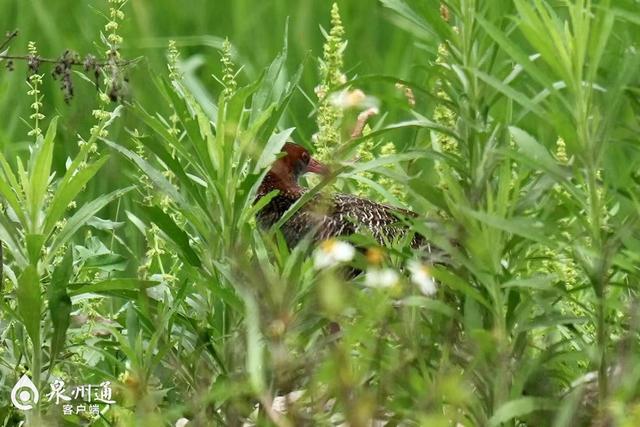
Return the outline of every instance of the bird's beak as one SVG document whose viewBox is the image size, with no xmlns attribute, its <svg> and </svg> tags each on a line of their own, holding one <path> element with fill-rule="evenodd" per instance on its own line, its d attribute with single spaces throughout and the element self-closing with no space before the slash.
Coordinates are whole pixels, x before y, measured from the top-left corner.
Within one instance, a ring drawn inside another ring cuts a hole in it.
<svg viewBox="0 0 640 427">
<path fill-rule="evenodd" d="M 310 172 L 322 175 L 328 175 L 329 173 L 329 168 L 323 164 L 319 162 L 313 158 L 311 158 L 308 164 L 307 168 L 307 172 Z"/>
</svg>

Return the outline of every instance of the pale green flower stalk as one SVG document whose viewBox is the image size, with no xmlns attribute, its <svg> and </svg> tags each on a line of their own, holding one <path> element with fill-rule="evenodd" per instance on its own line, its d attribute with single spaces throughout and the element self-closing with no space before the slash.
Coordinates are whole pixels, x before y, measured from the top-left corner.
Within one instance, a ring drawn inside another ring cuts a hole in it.
<svg viewBox="0 0 640 427">
<path fill-rule="evenodd" d="M 317 155 L 320 159 L 329 159 L 329 145 L 340 142 L 340 126 L 343 115 L 342 109 L 330 103 L 330 95 L 339 86 L 346 83 L 346 77 L 342 70 L 343 66 L 343 52 L 346 46 L 346 42 L 343 38 L 345 33 L 339 12 L 338 4 L 334 3 L 331 12 L 331 28 L 324 44 L 323 55 L 320 65 L 321 84 L 314 89 L 319 100 L 317 117 L 318 131 L 316 135 Z"/>
<path fill-rule="evenodd" d="M 371 138 L 367 138 L 358 147 L 357 156 L 358 162 L 365 162 L 374 160 L 374 143 Z M 355 194 L 365 197 L 369 195 L 370 187 L 366 184 L 358 180 L 356 184 Z M 367 170 L 358 174 L 361 176 L 368 179 L 373 179 L 373 174 Z M 361 135 L 366 136 L 372 131 L 369 125 L 365 125 Z"/>
<path fill-rule="evenodd" d="M 119 48 L 123 41 L 122 36 L 118 34 L 118 31 L 120 24 L 125 18 L 125 14 L 122 9 L 128 0 L 107 0 L 110 6 L 109 13 L 109 20 L 105 26 L 105 30 L 107 33 L 108 49 L 106 53 L 107 57 L 116 59 L 120 58 Z"/>
<path fill-rule="evenodd" d="M 235 92 L 237 88 L 235 69 L 235 65 L 232 60 L 231 44 L 227 38 L 225 38 L 222 48 L 222 54 L 221 61 L 223 68 L 223 72 L 222 81 L 224 86 L 223 95 L 228 100 Z"/>
<path fill-rule="evenodd" d="M 28 95 L 33 97 L 33 102 L 30 107 L 33 111 L 29 118 L 33 121 L 33 127 L 28 133 L 29 136 L 39 137 L 42 133 L 40 126 L 40 122 L 46 117 L 41 113 L 43 94 L 42 96 L 39 88 L 42 84 L 43 75 L 37 73 L 37 65 L 39 61 L 35 42 L 31 41 L 28 44 L 30 67 L 32 67 L 33 73 L 29 77 L 27 83 L 29 87 Z"/>
<path fill-rule="evenodd" d="M 456 114 L 444 105 L 440 104 L 434 108 L 434 121 L 441 125 L 452 129 L 455 128 L 457 118 Z M 453 154 L 457 154 L 459 149 L 457 141 L 450 136 L 440 133 L 435 133 L 434 149 L 441 152 Z M 444 190 L 447 190 L 445 175 L 451 173 L 445 162 L 435 161 L 435 168 L 440 178 L 439 187 Z M 448 52 L 445 44 L 440 44 L 438 48 L 438 56 L 435 63 L 441 64 L 445 63 Z M 447 100 L 448 96 L 444 90 L 440 89 L 437 93 L 439 98 Z"/>
<path fill-rule="evenodd" d="M 401 202 L 406 202 L 406 192 L 398 182 L 386 176 L 382 175 L 373 176 L 375 175 L 368 171 L 358 174 L 363 177 L 371 180 L 375 179 L 376 182 L 386 189 Z M 376 150 L 372 139 L 366 139 L 358 148 L 358 162 L 364 162 L 374 160 Z M 382 157 L 392 156 L 397 153 L 394 142 L 387 142 L 379 148 L 378 154 Z M 356 185 L 355 194 L 365 197 L 370 196 L 371 188 L 365 183 L 358 181 Z M 363 134 L 365 136 L 371 132 L 370 126 L 366 125 Z M 396 165 L 392 164 L 388 164 L 383 167 L 392 170 Z"/>
<path fill-rule="evenodd" d="M 120 55 L 120 48 L 123 42 L 123 38 L 118 32 L 119 29 L 126 16 L 123 9 L 128 0 L 107 0 L 109 5 L 109 20 L 105 25 L 104 29 L 107 34 L 105 42 L 107 46 L 106 54 L 107 62 L 107 66 L 103 68 L 105 81 L 105 87 L 108 92 L 105 97 L 100 96 L 104 104 L 106 99 L 114 101 L 121 97 L 121 91 L 124 85 L 121 74 L 119 65 Z"/>
<path fill-rule="evenodd" d="M 562 164 L 568 164 L 569 160 L 566 149 L 566 144 L 564 140 L 565 139 L 559 138 L 556 142 L 556 159 Z"/>
<path fill-rule="evenodd" d="M 113 122 L 120 114 L 121 107 L 119 106 L 112 111 L 104 110 L 110 101 L 108 96 L 104 92 L 100 92 L 100 107 L 92 111 L 92 115 L 98 122 L 90 128 L 90 136 L 88 140 L 84 140 L 81 136 L 78 142 L 78 145 L 81 150 L 85 150 L 89 156 L 97 152 L 97 140 L 100 138 L 107 138 L 109 134 L 108 129 Z"/>
<path fill-rule="evenodd" d="M 182 75 L 179 69 L 179 53 L 174 40 L 170 40 L 168 48 L 168 63 L 169 77 L 173 84 L 182 80 Z M 179 119 L 174 108 L 173 112 L 169 119 L 171 124 L 171 125 L 168 131 L 171 135 L 177 136 L 179 134 L 178 123 Z M 175 154 L 175 147 L 172 147 L 172 154 Z"/>
<path fill-rule="evenodd" d="M 171 81 L 178 81 L 182 79 L 182 75 L 179 68 L 179 56 L 180 56 L 175 40 L 169 40 L 167 56 L 168 60 L 168 65 L 167 65 L 169 72 L 169 77 Z"/>
<path fill-rule="evenodd" d="M 167 243 L 161 234 L 159 229 L 154 223 L 145 230 L 146 249 L 144 260 L 138 268 L 138 276 L 142 279 L 151 279 L 156 265 L 161 277 L 154 277 L 168 283 L 174 283 L 176 279 L 174 272 L 181 270 L 182 264 L 176 254 L 172 253 L 167 265 L 166 249 Z M 157 205 L 167 214 L 171 216 L 177 224 L 185 224 L 184 220 L 178 212 L 171 208 L 171 200 L 169 196 L 158 192 L 147 175 L 143 173 L 138 176 L 144 204 L 151 205 Z M 179 52 L 174 40 L 170 40 L 167 53 L 167 65 L 169 76 L 175 90 L 177 90 L 182 78 L 179 66 Z M 170 117 L 167 132 L 178 138 L 181 131 L 178 126 L 180 120 L 174 108 Z M 134 139 L 137 154 L 143 159 L 147 159 L 145 148 L 140 140 L 142 136 L 135 130 Z M 175 175 L 166 167 L 162 173 L 169 182 L 174 183 Z M 172 147 L 172 156 L 175 155 L 175 147 Z"/>
<path fill-rule="evenodd" d="M 119 48 L 123 40 L 118 31 L 120 24 L 124 19 L 125 15 L 122 9 L 127 0 L 107 0 L 110 6 L 109 13 L 109 19 L 104 28 L 107 35 L 106 39 L 107 47 L 106 55 L 109 63 L 108 69 L 104 71 L 105 83 L 105 88 L 113 88 L 113 80 L 119 73 L 117 61 L 120 57 Z M 107 109 L 111 101 L 111 97 L 104 91 L 100 90 L 99 99 L 99 107 L 91 112 L 97 122 L 90 130 L 90 139 L 87 141 L 80 137 L 78 144 L 81 150 L 86 149 L 89 154 L 97 152 L 97 146 L 96 141 L 100 138 L 107 138 L 109 134 L 107 129 L 119 114 L 120 107 L 116 107 L 112 112 Z"/>
<path fill-rule="evenodd" d="M 144 260 L 138 267 L 138 277 L 145 280 L 151 279 L 154 264 L 158 266 L 162 280 L 168 283 L 173 283 L 176 277 L 173 273 L 181 268 L 182 264 L 176 253 L 171 253 L 168 269 L 163 261 L 167 252 L 165 249 L 167 244 L 159 229 L 154 223 L 145 229 L 146 250 Z M 170 208 L 171 200 L 168 196 L 157 192 L 153 184 L 146 174 L 142 174 L 138 177 L 140 185 L 139 187 L 143 197 L 143 203 L 147 205 L 157 205 L 167 214 L 171 216 L 177 224 L 183 225 L 185 221 L 180 215 Z M 139 139 L 141 137 L 136 129 L 134 132 L 134 141 L 136 148 L 136 153 L 143 159 L 148 160 L 143 145 Z M 173 183 L 175 176 L 171 171 L 164 169 L 163 174 L 168 181 Z"/>
<path fill-rule="evenodd" d="M 144 260 L 138 267 L 138 277 L 145 280 L 149 279 L 151 267 L 156 256 L 160 256 L 163 254 L 164 242 L 160 241 L 158 230 L 154 223 L 145 229 L 145 237 L 147 245 L 147 249 Z M 139 189 L 142 194 L 143 200 L 143 204 L 152 206 L 154 198 L 154 187 L 151 181 L 147 175 L 143 173 L 138 175 L 139 185 Z M 148 160 L 146 156 L 145 150 L 143 145 L 139 139 L 141 137 L 137 129 L 134 132 L 134 136 L 133 140 L 136 148 L 136 153 L 143 159 Z"/>
<path fill-rule="evenodd" d="M 145 260 L 138 268 L 138 273 L 140 278 L 145 279 L 149 279 L 149 272 L 155 259 L 157 260 L 162 272 L 162 265 L 161 258 L 165 251 L 165 242 L 159 235 L 159 229 L 155 224 L 151 224 L 146 230 L 145 236 L 147 241 L 147 250 L 145 254 Z"/>
<path fill-rule="evenodd" d="M 456 114 L 445 106 L 441 104 L 434 109 L 434 120 L 438 123 L 449 128 L 454 128 L 457 120 Z M 443 152 L 452 153 L 458 153 L 458 148 L 457 141 L 450 136 L 439 133 L 437 136 L 437 142 Z M 448 54 L 446 46 L 444 44 L 440 44 L 438 48 L 438 56 L 435 63 L 441 64 L 444 63 Z M 437 95 L 442 99 L 448 100 L 448 96 L 445 91 L 441 89 L 438 91 Z"/>
</svg>

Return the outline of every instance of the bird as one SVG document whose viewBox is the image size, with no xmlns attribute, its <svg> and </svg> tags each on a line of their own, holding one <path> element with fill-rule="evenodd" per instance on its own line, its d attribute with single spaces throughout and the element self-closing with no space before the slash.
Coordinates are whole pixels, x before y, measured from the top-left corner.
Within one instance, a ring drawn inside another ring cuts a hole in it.
<svg viewBox="0 0 640 427">
<path fill-rule="evenodd" d="M 406 225 L 406 219 L 418 218 L 418 214 L 408 210 L 380 203 L 361 197 L 344 193 L 324 194 L 320 193 L 315 195 L 289 218 L 280 228 L 289 247 L 294 247 L 307 236 L 311 236 L 312 242 L 319 242 L 335 238 L 346 237 L 355 234 L 371 234 L 380 245 L 385 245 L 394 240 L 405 236 L 411 231 Z M 279 191 L 257 214 L 257 222 L 264 229 L 269 229 L 277 223 L 292 205 L 308 191 L 299 184 L 300 177 L 309 172 L 323 175 L 327 175 L 330 171 L 328 167 L 312 157 L 307 149 L 293 142 L 287 142 L 282 149 L 284 155 L 276 160 L 265 176 L 257 192 L 255 203 L 274 190 Z M 411 237 L 411 246 L 415 248 L 431 246 L 423 236 L 416 233 Z"/>
</svg>

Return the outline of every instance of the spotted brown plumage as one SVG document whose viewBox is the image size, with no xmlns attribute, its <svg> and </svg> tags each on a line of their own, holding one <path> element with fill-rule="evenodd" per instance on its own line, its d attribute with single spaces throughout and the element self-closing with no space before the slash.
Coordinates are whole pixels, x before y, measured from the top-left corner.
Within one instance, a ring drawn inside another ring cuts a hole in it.
<svg viewBox="0 0 640 427">
<path fill-rule="evenodd" d="M 410 232 L 402 220 L 417 217 L 414 212 L 382 204 L 353 195 L 336 193 L 331 195 L 317 194 L 303 206 L 282 226 L 281 230 L 288 244 L 294 246 L 309 233 L 315 242 L 335 237 L 369 233 L 381 244 L 385 244 Z M 285 155 L 277 160 L 265 177 L 259 189 L 256 201 L 274 190 L 278 190 L 278 194 L 258 212 L 257 218 L 261 227 L 270 229 L 306 191 L 297 183 L 300 176 L 307 172 L 326 174 L 327 168 L 311 157 L 306 149 L 293 143 L 286 143 L 283 149 Z M 412 237 L 411 245 L 415 247 L 428 246 L 423 236 L 417 234 Z"/>
</svg>

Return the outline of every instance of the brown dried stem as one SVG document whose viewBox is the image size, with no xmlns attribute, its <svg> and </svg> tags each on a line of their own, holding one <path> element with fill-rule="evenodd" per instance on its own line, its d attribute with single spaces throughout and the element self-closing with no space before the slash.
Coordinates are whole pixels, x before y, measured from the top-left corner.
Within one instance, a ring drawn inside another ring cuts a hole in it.
<svg viewBox="0 0 640 427">
<path fill-rule="evenodd" d="M 120 67 L 126 66 L 134 63 L 138 61 L 138 59 L 134 59 L 132 60 L 122 60 L 110 61 L 96 62 L 95 65 L 101 67 L 110 66 L 114 65 Z M 32 56 L 28 55 L 0 55 L 0 59 L 15 60 L 30 60 Z M 38 57 L 40 63 L 50 63 L 55 64 L 59 63 L 60 59 L 55 59 Z M 74 59 L 69 62 L 69 65 L 74 66 L 84 66 L 84 61 Z"/>
<path fill-rule="evenodd" d="M 99 67 L 104 67 L 108 65 L 122 67 L 136 62 L 138 60 L 117 60 L 109 59 L 102 62 L 95 62 L 95 65 Z M 18 34 L 18 29 L 8 32 L 7 31 L 5 40 L 0 45 L 0 52 L 9 45 Z M 12 55 L 4 54 L 0 55 L 0 59 L 13 60 L 21 60 L 28 61 L 34 59 L 29 55 Z M 61 58 L 55 59 L 38 57 L 38 61 L 41 63 L 59 64 Z M 76 66 L 85 66 L 85 61 L 75 58 L 70 58 L 67 65 Z"/>
<path fill-rule="evenodd" d="M 131 60 L 120 60 L 112 50 L 108 54 L 106 60 L 98 62 L 94 56 L 89 54 L 84 59 L 74 52 L 67 50 L 58 59 L 44 58 L 34 54 L 19 55 L 0 54 L 0 60 L 7 60 L 6 68 L 12 72 L 14 68 L 14 60 L 27 61 L 29 74 L 33 75 L 39 72 L 39 68 L 43 63 L 54 64 L 54 68 L 51 74 L 54 79 L 60 81 L 60 86 L 64 94 L 65 101 L 68 102 L 73 97 L 74 91 L 71 71 L 73 67 L 83 67 L 85 73 L 92 72 L 95 80 L 95 87 L 99 88 L 101 75 L 106 71 L 109 75 L 110 86 L 106 89 L 112 101 L 116 101 L 122 97 L 121 91 L 122 87 L 120 80 L 127 81 L 126 77 L 121 78 L 121 69 L 137 61 L 137 59 Z M 6 38 L 0 45 L 0 52 L 8 46 L 17 35 L 19 31 L 15 30 L 6 34 Z"/>
<path fill-rule="evenodd" d="M 18 30 L 14 30 L 14 31 L 6 33 L 6 39 L 2 43 L 0 46 L 0 51 L 2 51 L 5 47 L 9 45 L 9 44 L 18 34 Z"/>
<path fill-rule="evenodd" d="M 355 139 L 363 136 L 364 127 L 369 119 L 373 116 L 378 115 L 378 109 L 373 107 L 364 111 L 359 114 L 355 125 L 351 135 L 351 139 Z"/>
</svg>

